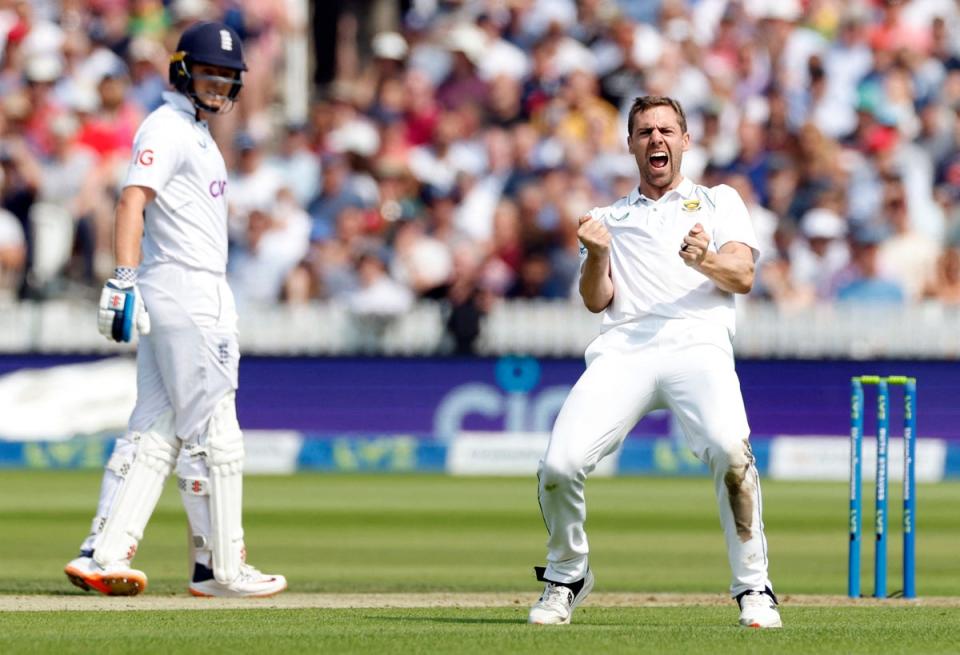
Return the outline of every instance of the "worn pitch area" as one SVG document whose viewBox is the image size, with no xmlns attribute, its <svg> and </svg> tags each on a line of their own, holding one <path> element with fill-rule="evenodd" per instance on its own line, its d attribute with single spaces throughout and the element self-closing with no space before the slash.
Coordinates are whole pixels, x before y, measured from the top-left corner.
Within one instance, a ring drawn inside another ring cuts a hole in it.
<svg viewBox="0 0 960 655">
<path fill-rule="evenodd" d="M 111 597 L 88 595 L 14 595 L 0 596 L 0 612 L 63 611 L 104 611 L 218 609 L 307 609 L 493 607 L 525 606 L 535 601 L 535 593 L 450 593 L 436 592 L 407 594 L 371 593 L 360 594 L 284 593 L 272 598 L 258 599 L 196 598 L 188 596 L 145 595 L 136 597 Z M 585 602 L 585 606 L 602 607 L 659 607 L 732 605 L 733 601 L 723 594 L 594 593 Z M 781 606 L 840 607 L 939 607 L 960 608 L 960 597 L 926 597 L 915 599 L 877 599 L 871 598 L 851 599 L 844 596 L 796 594 L 780 596 Z"/>
</svg>

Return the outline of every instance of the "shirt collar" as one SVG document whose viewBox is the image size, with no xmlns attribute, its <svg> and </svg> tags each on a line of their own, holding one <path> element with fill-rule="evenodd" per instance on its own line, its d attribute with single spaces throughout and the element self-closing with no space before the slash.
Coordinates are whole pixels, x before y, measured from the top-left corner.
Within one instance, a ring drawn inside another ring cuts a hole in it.
<svg viewBox="0 0 960 655">
<path fill-rule="evenodd" d="M 190 99 L 178 92 L 166 91 L 162 93 L 163 99 L 175 109 L 178 111 L 188 114 L 194 121 L 202 123 L 205 122 L 197 120 L 197 111 Z"/>
<path fill-rule="evenodd" d="M 678 186 L 663 196 L 661 200 L 668 198 L 672 194 L 676 194 L 683 198 L 688 198 L 693 192 L 694 188 L 694 184 L 689 178 L 685 177 Z M 628 198 L 629 204 L 633 205 L 641 202 L 641 200 L 645 202 L 658 202 L 643 195 L 639 190 L 639 185 L 633 188 Z"/>
</svg>

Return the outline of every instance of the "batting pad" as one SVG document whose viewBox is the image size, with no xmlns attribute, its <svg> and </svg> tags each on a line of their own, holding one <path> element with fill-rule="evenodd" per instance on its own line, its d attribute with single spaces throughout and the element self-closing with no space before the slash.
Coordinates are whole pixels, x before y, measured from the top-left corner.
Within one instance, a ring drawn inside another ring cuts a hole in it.
<svg viewBox="0 0 960 655">
<path fill-rule="evenodd" d="M 242 497 L 242 477 L 244 454 L 243 439 L 236 416 L 235 394 L 231 391 L 219 402 L 209 423 L 206 442 L 206 459 L 209 470 L 209 488 L 213 566 L 214 576 L 217 581 L 226 584 L 233 582 L 239 574 L 243 558 Z"/>
<path fill-rule="evenodd" d="M 119 478 L 125 478 L 131 467 L 136 453 L 136 445 L 125 439 L 122 439 L 117 442 L 111 455 L 106 464 L 106 468 L 111 471 Z"/>
<path fill-rule="evenodd" d="M 147 522 L 152 514 L 160 497 L 165 479 L 170 473 L 176 460 L 179 449 L 179 442 L 175 435 L 173 413 L 169 411 L 159 417 L 147 431 L 133 434 L 137 444 L 133 461 L 118 490 L 104 527 L 94 543 L 94 560 L 102 566 L 119 561 L 132 559 Z"/>
</svg>

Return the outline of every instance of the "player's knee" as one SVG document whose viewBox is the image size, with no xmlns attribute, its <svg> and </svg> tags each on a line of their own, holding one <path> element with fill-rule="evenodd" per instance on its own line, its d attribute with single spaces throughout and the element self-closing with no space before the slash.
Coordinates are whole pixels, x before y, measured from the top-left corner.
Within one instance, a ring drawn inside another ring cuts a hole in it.
<svg viewBox="0 0 960 655">
<path fill-rule="evenodd" d="M 163 414 L 145 431 L 134 434 L 133 439 L 136 443 L 136 458 L 143 460 L 145 464 L 165 475 L 169 474 L 173 467 L 178 455 L 180 444 L 175 432 L 173 412 L 169 411 Z"/>
<path fill-rule="evenodd" d="M 235 400 L 235 392 L 230 392 L 218 403 L 208 424 L 206 443 L 207 461 L 210 466 L 216 466 L 232 464 L 242 466 L 244 455 L 243 438 L 236 415 Z"/>
<path fill-rule="evenodd" d="M 124 478 L 132 465 L 137 451 L 137 443 L 133 438 L 133 433 L 127 433 L 116 440 L 112 453 L 106 464 L 106 468 L 111 471 L 120 478 Z"/>
<path fill-rule="evenodd" d="M 754 459 L 748 439 L 727 440 L 716 446 L 707 449 L 711 467 L 715 470 L 745 470 L 753 463 Z"/>
<path fill-rule="evenodd" d="M 584 476 L 583 472 L 583 468 L 576 463 L 567 458 L 547 458 L 541 462 L 539 475 L 541 483 L 541 487 L 547 492 L 559 487 L 566 487 L 579 480 L 581 482 Z"/>
</svg>

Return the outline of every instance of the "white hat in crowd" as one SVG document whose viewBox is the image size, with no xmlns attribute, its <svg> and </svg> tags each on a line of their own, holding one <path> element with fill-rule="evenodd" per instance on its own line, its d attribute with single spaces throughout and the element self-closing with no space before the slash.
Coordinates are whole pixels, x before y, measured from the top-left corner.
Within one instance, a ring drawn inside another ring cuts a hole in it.
<svg viewBox="0 0 960 655">
<path fill-rule="evenodd" d="M 835 239 L 844 237 L 847 232 L 847 225 L 843 218 L 830 209 L 819 207 L 809 210 L 803 217 L 800 225 L 803 235 L 808 239 L 820 238 L 827 239 Z"/>
<path fill-rule="evenodd" d="M 28 59 L 24 68 L 24 74 L 26 79 L 31 82 L 54 82 L 58 80 L 63 71 L 63 65 L 59 57 L 55 55 L 43 54 L 44 55 L 34 56 Z"/>
<path fill-rule="evenodd" d="M 372 43 L 372 50 L 375 56 L 384 59 L 401 61 L 406 57 L 408 50 L 408 44 L 402 35 L 396 32 L 381 32 L 374 36 Z"/>
<path fill-rule="evenodd" d="M 482 30 L 474 25 L 467 23 L 461 23 L 451 29 L 446 38 L 446 47 L 452 52 L 462 52 L 476 66 L 482 60 L 486 46 L 486 37 Z"/>
<path fill-rule="evenodd" d="M 371 123 L 360 119 L 349 122 L 329 133 L 327 143 L 330 150 L 339 153 L 345 153 L 349 152 L 366 157 L 374 155 L 380 149 L 380 139 L 378 131 Z"/>
</svg>

